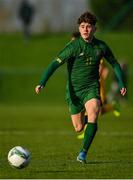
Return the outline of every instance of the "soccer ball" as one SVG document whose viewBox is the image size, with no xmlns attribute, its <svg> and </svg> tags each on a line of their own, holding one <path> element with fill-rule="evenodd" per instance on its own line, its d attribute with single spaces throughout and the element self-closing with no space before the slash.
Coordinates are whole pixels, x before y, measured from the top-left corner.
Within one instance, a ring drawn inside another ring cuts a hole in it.
<svg viewBox="0 0 133 180">
<path fill-rule="evenodd" d="M 20 146 L 17 146 L 13 148 L 9 151 L 8 156 L 8 160 L 10 165 L 16 168 L 20 169 L 24 168 L 29 164 L 30 160 L 30 154 L 28 150 Z"/>
</svg>

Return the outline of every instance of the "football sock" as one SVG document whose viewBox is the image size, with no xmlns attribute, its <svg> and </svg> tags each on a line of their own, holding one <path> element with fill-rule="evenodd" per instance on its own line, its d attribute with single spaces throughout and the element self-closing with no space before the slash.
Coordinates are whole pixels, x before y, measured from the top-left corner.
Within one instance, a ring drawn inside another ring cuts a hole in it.
<svg viewBox="0 0 133 180">
<path fill-rule="evenodd" d="M 87 126 L 85 131 L 83 143 L 83 147 L 81 151 L 83 151 L 87 153 L 90 146 L 93 140 L 97 130 L 97 123 L 87 123 Z"/>
</svg>

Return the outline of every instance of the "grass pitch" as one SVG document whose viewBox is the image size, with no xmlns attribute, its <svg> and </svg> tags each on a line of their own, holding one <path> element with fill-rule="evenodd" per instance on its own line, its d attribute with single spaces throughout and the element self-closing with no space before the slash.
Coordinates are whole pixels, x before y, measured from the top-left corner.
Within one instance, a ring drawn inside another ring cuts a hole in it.
<svg viewBox="0 0 133 180">
<path fill-rule="evenodd" d="M 66 74 L 65 65 L 59 69 L 49 81 L 47 86 L 43 92 L 38 96 L 34 94 L 34 89 L 40 78 L 41 73 L 45 67 L 50 61 L 69 40 L 70 36 L 69 34 L 55 35 L 48 35 L 37 37 L 33 37 L 27 44 L 20 35 L 0 35 L 1 40 L 0 43 L 0 178 L 5 179 L 5 178 L 16 179 L 26 178 L 31 179 L 35 178 L 40 179 L 60 179 L 69 178 L 73 179 L 102 178 L 120 178 L 124 179 L 133 178 L 133 151 L 133 126 L 132 115 L 133 109 L 132 104 L 133 100 L 132 91 L 133 84 L 132 82 L 133 52 L 131 48 L 133 36 L 133 34 L 120 34 L 112 33 L 110 34 L 99 34 L 98 37 L 104 40 L 112 47 L 114 53 L 118 59 L 125 58 L 127 59 L 129 66 L 129 79 L 128 96 L 129 101 L 127 106 L 121 108 L 121 116 L 117 118 L 110 112 L 104 116 L 99 118 L 98 131 L 88 155 L 87 164 L 83 165 L 76 161 L 77 156 L 81 147 L 82 141 L 77 139 L 77 134 L 74 132 L 65 102 L 65 92 Z M 13 147 L 18 145 L 26 147 L 31 153 L 31 162 L 27 168 L 20 170 L 15 169 L 10 166 L 7 160 L 8 151 Z"/>
<path fill-rule="evenodd" d="M 133 127 L 132 114 L 133 108 L 127 108 L 123 110 L 119 118 L 114 117 L 112 113 L 107 114 L 99 119 L 99 129 L 95 139 L 90 149 L 87 160 L 87 164 L 83 165 L 76 161 L 76 157 L 81 147 L 82 141 L 77 139 L 77 135 L 72 128 L 71 121 L 68 116 L 66 107 L 62 105 L 51 106 L 43 105 L 34 106 L 30 105 L 22 106 L 6 106 L 0 105 L 0 112 L 1 117 L 0 126 L 0 134 L 1 138 L 0 145 L 0 178 L 4 179 L 5 178 L 17 179 L 24 178 L 42 178 L 46 179 L 61 178 L 69 178 L 73 179 L 88 178 L 133 178 L 133 173 L 132 169 L 133 165 L 133 133 L 132 129 Z M 7 154 L 10 148 L 19 145 L 26 147 L 31 153 L 32 158 L 28 167 L 20 170 L 10 167 L 7 160 Z"/>
</svg>

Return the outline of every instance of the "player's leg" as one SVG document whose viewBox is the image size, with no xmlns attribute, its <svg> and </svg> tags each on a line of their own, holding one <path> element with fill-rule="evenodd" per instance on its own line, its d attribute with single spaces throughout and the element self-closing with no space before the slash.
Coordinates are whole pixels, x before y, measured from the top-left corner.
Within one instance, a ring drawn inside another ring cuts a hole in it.
<svg viewBox="0 0 133 180">
<path fill-rule="evenodd" d="M 88 121 L 85 132 L 84 136 L 83 145 L 83 146 L 77 158 L 77 160 L 81 162 L 85 162 L 86 161 L 86 157 L 88 150 L 90 146 L 91 145 L 96 133 L 97 129 L 97 120 L 100 109 L 100 100 L 94 98 L 90 100 L 85 103 L 85 107 L 88 115 Z"/>
<path fill-rule="evenodd" d="M 71 115 L 71 117 L 73 126 L 76 132 L 81 132 L 83 130 L 84 126 L 84 121 L 83 123 L 84 115 L 84 111 L 73 115 Z"/>
<path fill-rule="evenodd" d="M 81 103 L 78 98 L 76 98 L 73 100 L 69 97 L 67 100 L 69 108 L 69 113 L 70 111 L 73 126 L 76 132 L 80 132 L 82 131 L 84 127 L 84 123 L 83 121 L 84 117 L 84 113 L 85 109 L 83 105 Z"/>
</svg>

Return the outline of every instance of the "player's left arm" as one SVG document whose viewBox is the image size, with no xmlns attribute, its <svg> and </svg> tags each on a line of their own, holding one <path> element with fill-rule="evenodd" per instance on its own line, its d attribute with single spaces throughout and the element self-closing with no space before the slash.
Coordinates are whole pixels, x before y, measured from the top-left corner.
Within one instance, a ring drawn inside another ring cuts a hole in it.
<svg viewBox="0 0 133 180">
<path fill-rule="evenodd" d="M 126 89 L 124 82 L 123 73 L 119 63 L 118 63 L 109 47 L 106 45 L 105 44 L 104 52 L 104 56 L 107 61 L 111 64 L 114 70 L 116 76 L 118 80 L 119 87 L 121 95 L 123 96 L 125 95 L 127 90 Z"/>
<path fill-rule="evenodd" d="M 118 79 L 120 91 L 122 96 L 123 94 L 123 97 L 126 93 L 126 91 L 127 91 L 125 86 L 124 83 L 123 73 L 119 63 L 114 63 L 116 64 L 113 64 L 114 71 Z"/>
</svg>

